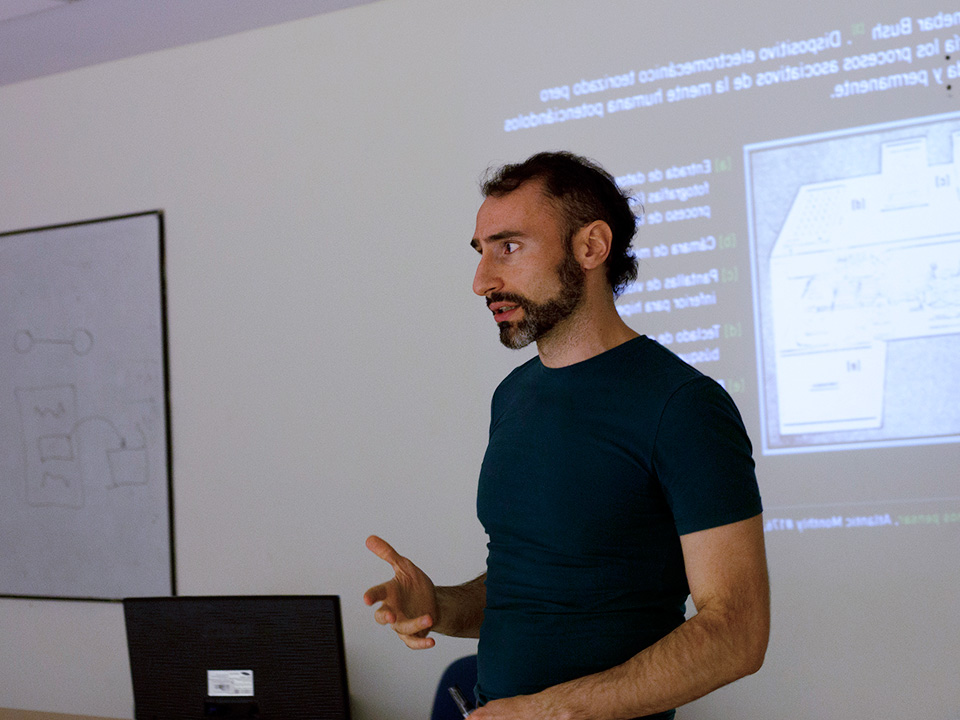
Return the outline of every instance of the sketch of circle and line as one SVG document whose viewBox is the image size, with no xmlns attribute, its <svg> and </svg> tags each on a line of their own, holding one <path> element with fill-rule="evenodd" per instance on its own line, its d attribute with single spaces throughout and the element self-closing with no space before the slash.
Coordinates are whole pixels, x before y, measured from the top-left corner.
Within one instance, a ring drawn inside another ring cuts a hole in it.
<svg viewBox="0 0 960 720">
<path fill-rule="evenodd" d="M 59 338 L 47 338 L 35 337 L 30 330 L 21 330 L 17 332 L 14 343 L 15 350 L 21 354 L 29 353 L 38 345 L 68 345 L 76 355 L 82 356 L 87 354 L 92 349 L 94 342 L 93 336 L 88 330 L 81 328 L 74 330 L 69 339 Z"/>
</svg>

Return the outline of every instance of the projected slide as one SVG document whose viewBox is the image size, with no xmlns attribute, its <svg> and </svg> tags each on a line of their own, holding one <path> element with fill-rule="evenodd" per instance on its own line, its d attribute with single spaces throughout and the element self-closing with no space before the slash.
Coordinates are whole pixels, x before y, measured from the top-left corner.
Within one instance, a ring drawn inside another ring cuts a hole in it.
<svg viewBox="0 0 960 720">
<path fill-rule="evenodd" d="M 878 532 L 921 525 L 960 527 L 960 488 L 954 471 L 960 439 L 960 7 L 944 8 L 932 0 L 895 1 L 875 5 L 779 6 L 761 22 L 730 23 L 726 8 L 698 5 L 698 23 L 685 25 L 677 7 L 645 4 L 642 11 L 621 4 L 615 26 L 579 5 L 558 13 L 555 22 L 602 41 L 579 45 L 545 38 L 537 53 L 550 61 L 515 67 L 509 80 L 471 107 L 485 128 L 476 164 L 521 158 L 539 150 L 569 149 L 599 160 L 634 200 L 640 223 L 633 247 L 640 275 L 616 300 L 623 320 L 724 386 L 738 405 L 754 445 L 770 530 Z M 472 83 L 485 88 L 480 66 Z M 684 32 L 660 32 L 681 25 Z"/>
<path fill-rule="evenodd" d="M 749 194 L 753 204 L 751 233 L 758 313 L 766 322 L 757 322 L 767 449 L 789 451 L 827 446 L 898 444 L 955 440 L 960 434 L 960 405 L 936 402 L 945 388 L 929 381 L 943 374 L 942 356 L 928 347 L 942 336 L 954 343 L 960 333 L 960 120 L 955 116 L 840 134 L 830 134 L 745 147 Z M 762 188 L 771 184 L 797 189 L 785 218 L 778 203 L 765 204 Z"/>
</svg>

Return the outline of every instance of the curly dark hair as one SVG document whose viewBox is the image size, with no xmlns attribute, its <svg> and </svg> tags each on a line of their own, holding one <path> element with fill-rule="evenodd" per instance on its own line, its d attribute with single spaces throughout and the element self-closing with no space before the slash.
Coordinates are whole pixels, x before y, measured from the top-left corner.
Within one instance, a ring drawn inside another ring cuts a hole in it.
<svg viewBox="0 0 960 720">
<path fill-rule="evenodd" d="M 637 277 L 637 262 L 629 248 L 636 231 L 636 219 L 627 196 L 620 189 L 611 175 L 593 160 L 565 151 L 537 153 L 521 163 L 507 164 L 487 172 L 481 183 L 483 197 L 500 197 L 510 193 L 527 181 L 538 180 L 542 182 L 545 195 L 557 205 L 570 237 L 582 227 L 597 220 L 605 221 L 612 230 L 612 247 L 606 263 L 606 277 L 616 297 Z"/>
</svg>

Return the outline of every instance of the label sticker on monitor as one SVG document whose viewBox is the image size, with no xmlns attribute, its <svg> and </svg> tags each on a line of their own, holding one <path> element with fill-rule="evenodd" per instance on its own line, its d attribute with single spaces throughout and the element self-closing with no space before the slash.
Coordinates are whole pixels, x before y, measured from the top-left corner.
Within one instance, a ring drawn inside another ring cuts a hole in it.
<svg viewBox="0 0 960 720">
<path fill-rule="evenodd" d="M 208 697 L 241 696 L 254 697 L 253 670 L 208 670 Z"/>
</svg>

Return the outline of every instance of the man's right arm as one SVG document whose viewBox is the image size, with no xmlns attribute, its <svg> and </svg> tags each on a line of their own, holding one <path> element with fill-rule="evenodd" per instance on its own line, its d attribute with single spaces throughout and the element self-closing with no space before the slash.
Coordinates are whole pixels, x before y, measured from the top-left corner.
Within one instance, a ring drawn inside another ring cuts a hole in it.
<svg viewBox="0 0 960 720">
<path fill-rule="evenodd" d="M 381 603 L 375 612 L 375 619 L 379 624 L 390 625 L 406 645 L 413 649 L 423 649 L 435 646 L 435 640 L 427 635 L 432 632 L 458 637 L 478 637 L 485 604 L 485 575 L 459 586 L 436 587 L 428 576 L 408 559 L 398 554 L 387 542 L 376 536 L 370 536 L 366 542 L 367 547 L 379 557 L 390 564 L 394 571 L 394 578 L 369 589 L 362 598 L 367 605 Z"/>
</svg>

